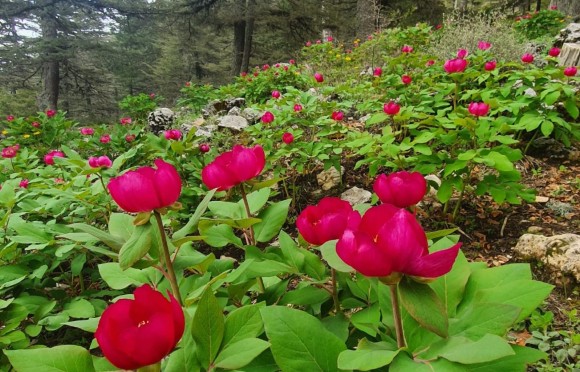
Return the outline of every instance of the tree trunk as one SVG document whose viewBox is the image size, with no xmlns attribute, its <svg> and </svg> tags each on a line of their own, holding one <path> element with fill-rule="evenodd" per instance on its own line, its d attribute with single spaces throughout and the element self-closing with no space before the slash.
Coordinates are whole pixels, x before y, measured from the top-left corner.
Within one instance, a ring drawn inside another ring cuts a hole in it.
<svg viewBox="0 0 580 372">
<path fill-rule="evenodd" d="M 536 0 L 536 11 L 540 11 L 541 10 L 541 6 L 542 2 L 541 0 Z"/>
<path fill-rule="evenodd" d="M 237 0 L 236 5 L 238 14 L 240 15 L 240 18 L 236 19 L 233 24 L 234 28 L 233 55 L 233 61 L 232 68 L 234 76 L 240 75 L 243 58 L 245 38 L 246 22 L 243 16 L 245 8 L 245 0 Z"/>
<path fill-rule="evenodd" d="M 43 47 L 44 51 L 42 53 L 43 56 L 42 71 L 43 91 L 39 98 L 39 109 L 44 110 L 48 109 L 57 110 L 58 106 L 60 75 L 60 63 L 56 44 L 58 40 L 57 23 L 50 11 L 50 9 L 46 9 L 41 16 L 41 24 Z"/>
<path fill-rule="evenodd" d="M 580 0 L 551 0 L 550 6 L 556 6 L 558 10 L 572 17 L 577 19 L 580 15 Z"/>
<path fill-rule="evenodd" d="M 375 30 L 375 0 L 357 0 L 357 10 L 356 14 L 357 28 L 357 36 L 362 39 L 366 39 L 367 36 L 372 34 Z"/>
<path fill-rule="evenodd" d="M 246 7 L 246 14 L 245 37 L 243 51 L 243 55 L 241 67 L 241 71 L 247 72 L 249 68 L 249 63 L 251 52 L 253 35 L 255 18 L 255 7 L 256 3 L 255 0 L 247 0 Z"/>
</svg>

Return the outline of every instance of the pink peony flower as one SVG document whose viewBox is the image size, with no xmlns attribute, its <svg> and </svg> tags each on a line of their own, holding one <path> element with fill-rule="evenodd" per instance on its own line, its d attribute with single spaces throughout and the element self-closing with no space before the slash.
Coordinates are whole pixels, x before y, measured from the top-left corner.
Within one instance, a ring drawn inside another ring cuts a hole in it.
<svg viewBox="0 0 580 372">
<path fill-rule="evenodd" d="M 496 68 L 497 64 L 496 61 L 489 61 L 485 63 L 484 68 L 487 71 L 492 71 Z"/>
<path fill-rule="evenodd" d="M 483 50 L 487 50 L 491 48 L 491 43 L 484 41 L 479 41 L 478 44 L 478 49 Z"/>
<path fill-rule="evenodd" d="M 468 111 L 473 115 L 477 117 L 484 116 L 488 114 L 490 108 L 489 105 L 482 102 L 471 102 L 468 107 Z"/>
<path fill-rule="evenodd" d="M 457 53 L 457 58 L 459 59 L 463 59 L 468 55 L 468 51 L 465 49 L 459 49 Z"/>
<path fill-rule="evenodd" d="M 571 66 L 566 68 L 565 68 L 563 72 L 565 76 L 572 77 L 576 75 L 577 73 L 577 67 L 573 66 Z"/>
<path fill-rule="evenodd" d="M 319 73 L 315 73 L 314 76 L 315 80 L 319 83 L 321 83 L 325 80 L 324 79 L 323 75 Z"/>
<path fill-rule="evenodd" d="M 294 136 L 291 134 L 293 133 L 285 132 L 282 137 L 282 141 L 286 144 L 291 144 L 294 140 Z"/>
<path fill-rule="evenodd" d="M 401 52 L 404 53 L 412 53 L 413 51 L 413 47 L 412 47 L 408 45 L 404 45 L 401 49 Z"/>
<path fill-rule="evenodd" d="M 109 143 L 111 140 L 111 136 L 109 134 L 105 134 L 100 137 L 100 142 L 104 144 Z"/>
<path fill-rule="evenodd" d="M 262 115 L 261 120 L 262 122 L 266 124 L 273 122 L 275 118 L 272 112 L 268 111 L 267 111 Z"/>
<path fill-rule="evenodd" d="M 393 101 L 387 102 L 389 103 L 384 104 L 383 108 L 384 112 L 388 115 L 393 116 L 399 113 L 401 108 L 400 105 Z"/>
<path fill-rule="evenodd" d="M 534 60 L 534 56 L 531 54 L 527 53 L 523 55 L 522 54 L 521 60 L 523 63 L 527 63 L 528 64 L 533 62 Z"/>
<path fill-rule="evenodd" d="M 444 69 L 448 74 L 454 73 L 463 72 L 466 68 L 468 64 L 468 61 L 464 59 L 456 58 L 458 59 L 447 60 L 444 64 Z"/>
</svg>

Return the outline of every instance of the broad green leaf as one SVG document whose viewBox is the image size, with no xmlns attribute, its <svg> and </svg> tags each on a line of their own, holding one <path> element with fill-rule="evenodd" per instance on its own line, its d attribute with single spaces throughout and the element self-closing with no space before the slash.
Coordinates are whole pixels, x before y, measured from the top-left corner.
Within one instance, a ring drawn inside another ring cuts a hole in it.
<svg viewBox="0 0 580 372">
<path fill-rule="evenodd" d="M 208 244 L 213 247 L 220 248 L 225 246 L 231 244 L 235 245 L 239 247 L 243 246 L 242 240 L 235 235 L 231 226 L 225 225 L 218 225 L 216 226 L 211 226 L 204 230 L 200 230 L 200 232 L 204 237 L 204 241 Z"/>
<path fill-rule="evenodd" d="M 63 345 L 50 348 L 26 349 L 22 350 L 4 350 L 5 354 L 14 368 L 19 372 L 88 372 L 95 371 L 93 365 L 91 355 L 89 351 L 79 346 L 69 345 Z"/>
<path fill-rule="evenodd" d="M 187 224 L 173 234 L 172 239 L 175 240 L 181 239 L 191 233 L 196 231 L 199 220 L 208 207 L 208 205 L 216 191 L 216 189 L 209 191 L 204 198 L 197 207 L 194 213 L 189 220 Z"/>
<path fill-rule="evenodd" d="M 81 329 L 82 330 L 93 333 L 96 331 L 100 318 L 101 317 L 97 318 L 94 318 L 83 320 L 72 321 L 63 323 L 63 325 L 65 325 Z"/>
<path fill-rule="evenodd" d="M 122 213 L 112 213 L 109 218 L 109 226 L 108 224 L 109 233 L 114 236 L 120 238 L 124 241 L 127 241 L 131 236 L 133 232 L 134 228 L 133 221 L 134 217 L 130 215 Z"/>
<path fill-rule="evenodd" d="M 280 248 L 287 262 L 290 264 L 298 271 L 302 270 L 304 264 L 305 258 L 304 254 L 299 250 L 296 244 L 292 238 L 285 232 L 281 231 L 278 239 L 280 243 Z"/>
<path fill-rule="evenodd" d="M 547 360 L 547 355 L 543 352 L 536 349 L 526 347 L 511 345 L 512 348 L 515 354 L 485 363 L 477 364 L 472 364 L 467 366 L 469 371 L 480 372 L 496 372 L 500 371 L 521 372 L 528 371 L 527 366 L 540 360 Z"/>
<path fill-rule="evenodd" d="M 236 369 L 244 367 L 271 345 L 268 342 L 257 338 L 247 338 L 237 342 L 231 343 L 220 352 L 215 361 L 214 366 L 225 369 Z"/>
<path fill-rule="evenodd" d="M 390 364 L 399 352 L 393 345 L 383 341 L 374 343 L 369 341 L 364 337 L 359 343 L 356 350 L 346 350 L 340 353 L 338 360 L 338 367 L 343 370 L 354 370 L 367 371 L 379 368 Z"/>
<path fill-rule="evenodd" d="M 437 191 L 437 198 L 438 198 L 440 202 L 444 203 L 450 200 L 453 192 L 454 183 L 450 180 L 446 179 L 444 179 L 439 187 Z"/>
<path fill-rule="evenodd" d="M 258 190 L 248 194 L 247 197 L 248 204 L 250 208 L 250 212 L 252 215 L 258 212 L 267 202 L 270 196 L 271 188 L 265 187 Z M 246 216 L 246 211 L 244 202 L 245 201 L 241 200 L 237 203 L 243 212 L 243 216 Z"/>
<path fill-rule="evenodd" d="M 274 203 L 261 212 L 258 216 L 262 221 L 254 226 L 255 238 L 257 242 L 267 242 L 277 236 L 281 228 L 286 221 L 286 220 L 291 199 L 287 199 L 280 202 Z"/>
<path fill-rule="evenodd" d="M 338 372 L 337 360 L 339 355 L 347 347 L 335 335 L 326 330 L 318 319 L 302 311 L 280 306 L 269 306 L 261 309 L 262 316 L 267 336 L 271 344 L 271 351 L 280 369 L 284 372 L 314 372 L 318 371 L 331 372 Z"/>
<path fill-rule="evenodd" d="M 554 129 L 554 125 L 551 121 L 547 120 L 543 120 L 540 128 L 542 133 L 545 137 L 549 137 L 552 133 Z"/>
<path fill-rule="evenodd" d="M 197 346 L 193 338 L 192 329 L 196 326 L 188 312 L 185 312 L 185 323 L 186 327 L 183 335 L 178 345 L 179 347 L 177 350 L 170 354 L 166 364 L 162 365 L 162 371 L 181 372 L 198 372 L 202 370 L 197 357 Z"/>
<path fill-rule="evenodd" d="M 477 339 L 487 334 L 494 334 L 500 336 L 504 336 L 509 328 L 515 323 L 521 310 L 519 307 L 504 304 L 492 303 L 477 303 L 464 312 L 459 318 L 450 320 L 449 334 L 455 336 L 464 336 L 471 339 Z"/>
<path fill-rule="evenodd" d="M 452 342 L 453 338 L 449 340 L 450 347 L 441 349 L 438 354 L 442 357 L 450 361 L 465 364 L 471 364 L 487 362 L 499 359 L 506 356 L 515 355 L 515 353 L 505 339 L 499 336 L 488 334 L 477 341 L 473 342 L 466 338 L 459 338 L 459 342 Z"/>
<path fill-rule="evenodd" d="M 286 293 L 281 300 L 280 304 L 309 305 L 319 304 L 323 303 L 328 300 L 332 296 L 329 292 L 321 288 L 317 288 L 309 285 L 302 288 L 292 290 Z"/>
<path fill-rule="evenodd" d="M 119 265 L 124 271 L 145 256 L 151 248 L 152 244 L 152 230 L 153 228 L 151 224 L 135 226 L 131 237 L 124 243 L 119 252 Z"/>
<path fill-rule="evenodd" d="M 124 242 L 119 238 L 98 229 L 92 226 L 82 223 L 75 223 L 68 226 L 71 228 L 85 232 L 95 237 L 108 246 L 114 250 L 118 252 L 121 248 Z"/>
<path fill-rule="evenodd" d="M 93 305 L 87 300 L 82 298 L 76 298 L 71 301 L 65 304 L 63 312 L 73 318 L 91 318 L 95 316 L 95 309 Z"/>
<path fill-rule="evenodd" d="M 386 121 L 389 117 L 387 114 L 383 113 L 378 113 L 373 115 L 364 123 L 367 125 L 372 125 Z"/>
<path fill-rule="evenodd" d="M 343 272 L 353 272 L 354 269 L 342 261 L 336 252 L 336 246 L 337 240 L 333 240 L 325 243 L 319 247 L 323 258 L 328 264 L 332 268 L 338 271 Z"/>
<path fill-rule="evenodd" d="M 449 317 L 455 317 L 457 307 L 463 298 L 463 294 L 471 272 L 464 254 L 460 250 L 451 271 L 449 273 L 438 278 L 433 282 L 429 284 L 443 303 L 446 309 Z M 456 243 L 447 238 L 442 238 L 437 243 L 444 241 L 443 245 L 447 248 Z M 430 247 L 432 252 L 437 251 Z"/>
<path fill-rule="evenodd" d="M 448 331 L 448 321 L 446 308 L 435 292 L 428 285 L 419 283 L 406 278 L 399 283 L 399 286 L 401 303 L 409 313 L 420 325 L 442 337 L 447 337 Z"/>
<path fill-rule="evenodd" d="M 113 289 L 123 289 L 131 285 L 139 286 L 148 282 L 147 275 L 141 270 L 130 268 L 123 271 L 118 263 L 106 263 L 97 265 L 100 275 L 107 284 L 107 285 Z"/>
<path fill-rule="evenodd" d="M 223 340 L 223 344 L 224 346 L 249 338 L 254 338 L 263 333 L 263 324 L 260 309 L 264 304 L 247 305 L 237 309 L 229 313 L 225 321 L 225 328 Z"/>
<path fill-rule="evenodd" d="M 545 97 L 543 98 L 546 105 L 552 105 L 557 101 L 560 96 L 560 92 L 558 91 L 553 91 L 545 95 Z"/>
<path fill-rule="evenodd" d="M 237 203 L 231 202 L 217 201 L 213 201 L 208 204 L 208 208 L 213 214 L 215 216 L 223 218 L 238 219 L 242 218 L 246 216 L 245 211 L 243 206 Z"/>
<path fill-rule="evenodd" d="M 492 166 L 496 169 L 500 171 L 511 171 L 514 169 L 514 165 L 507 156 L 498 152 L 494 151 L 490 151 L 487 155 L 483 156 L 486 161 L 487 165 Z"/>
<path fill-rule="evenodd" d="M 407 353 L 399 352 L 389 367 L 389 372 L 466 372 L 465 366 L 454 363 L 440 358 L 440 359 L 428 361 L 420 359 L 414 360 Z"/>
<path fill-rule="evenodd" d="M 569 115 L 574 119 L 578 119 L 579 115 L 580 115 L 580 111 L 576 102 L 574 98 L 569 98 L 569 99 L 565 101 L 564 105 Z"/>
<path fill-rule="evenodd" d="M 353 326 L 362 331 L 374 337 L 376 336 L 379 330 L 378 328 L 380 323 L 380 307 L 378 301 L 376 303 L 352 314 L 351 317 L 351 322 Z"/>
<path fill-rule="evenodd" d="M 325 280 L 327 276 L 327 268 L 318 255 L 312 252 L 305 250 L 301 250 L 305 257 L 304 273 L 313 278 L 317 280 Z"/>
<path fill-rule="evenodd" d="M 213 293 L 210 286 L 204 292 L 198 304 L 193 320 L 193 325 L 192 334 L 197 346 L 197 354 L 203 368 L 205 368 L 214 362 L 219 350 L 224 334 L 225 323 L 222 309 Z"/>
</svg>

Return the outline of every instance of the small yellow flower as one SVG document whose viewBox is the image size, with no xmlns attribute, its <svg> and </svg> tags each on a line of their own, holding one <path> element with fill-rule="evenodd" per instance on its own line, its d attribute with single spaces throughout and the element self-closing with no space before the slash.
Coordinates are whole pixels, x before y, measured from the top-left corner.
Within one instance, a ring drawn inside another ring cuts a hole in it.
<svg viewBox="0 0 580 372">
<path fill-rule="evenodd" d="M 25 139 L 30 137 L 30 134 L 25 134 L 24 133 L 23 138 L 25 138 Z"/>
<path fill-rule="evenodd" d="M 341 54 L 336 54 L 336 58 L 339 59 L 341 58 Z"/>
<path fill-rule="evenodd" d="M 37 131 L 32 134 L 37 135 L 41 134 L 41 131 Z"/>
<path fill-rule="evenodd" d="M 3 130 L 2 133 L 4 135 L 8 134 L 8 131 L 7 130 Z"/>
<path fill-rule="evenodd" d="M 347 56 L 346 58 L 345 56 L 345 61 L 348 61 L 346 62 L 351 61 L 351 58 Z"/>
</svg>

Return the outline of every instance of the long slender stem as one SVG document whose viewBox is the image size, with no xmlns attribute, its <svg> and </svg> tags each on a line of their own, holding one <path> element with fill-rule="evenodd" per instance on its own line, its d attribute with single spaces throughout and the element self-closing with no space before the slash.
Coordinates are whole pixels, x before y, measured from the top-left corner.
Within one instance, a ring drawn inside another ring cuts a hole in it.
<svg viewBox="0 0 580 372">
<path fill-rule="evenodd" d="M 251 219 L 252 216 L 244 186 L 243 184 L 240 184 L 240 186 L 242 197 L 246 211 L 247 217 Z M 254 231 L 253 226 L 249 226 L 250 236 L 250 242 L 251 246 L 256 244 Z"/>
<path fill-rule="evenodd" d="M 173 294 L 180 304 L 183 305 L 179 289 L 170 254 L 165 231 L 163 225 L 160 213 L 154 210 L 154 215 L 159 229 L 162 242 L 163 254 L 166 267 L 169 278 L 170 283 Z"/>
<path fill-rule="evenodd" d="M 335 313 L 338 314 L 340 313 L 341 309 L 340 303 L 338 295 L 338 285 L 337 281 L 336 270 L 333 268 L 331 268 L 332 291 L 332 295 L 335 309 Z"/>
<path fill-rule="evenodd" d="M 471 171 L 472 171 L 471 167 L 468 167 L 466 178 L 463 183 L 462 188 L 461 188 L 458 200 L 454 208 L 452 216 L 452 221 L 456 221 L 455 220 L 458 214 L 460 207 L 462 203 L 466 186 L 469 181 L 471 177 Z"/>
<path fill-rule="evenodd" d="M 390 284 L 389 286 L 390 290 L 392 307 L 395 326 L 395 329 L 397 340 L 398 349 L 406 347 L 406 342 L 404 336 L 401 316 L 398 295 L 398 284 Z"/>
<path fill-rule="evenodd" d="M 107 194 L 107 195 L 111 195 L 109 193 L 109 191 L 105 184 L 101 174 L 99 173 L 97 173 L 97 177 L 98 177 L 102 186 L 104 190 Z"/>
</svg>

